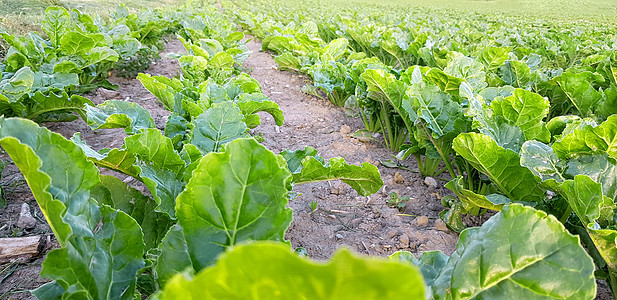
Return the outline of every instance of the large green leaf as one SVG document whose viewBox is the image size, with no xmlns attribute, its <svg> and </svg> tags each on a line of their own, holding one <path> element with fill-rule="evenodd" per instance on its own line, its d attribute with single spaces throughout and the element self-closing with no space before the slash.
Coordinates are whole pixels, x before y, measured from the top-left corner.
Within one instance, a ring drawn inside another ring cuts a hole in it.
<svg viewBox="0 0 617 300">
<path fill-rule="evenodd" d="M 175 150 L 171 139 L 166 137 L 157 129 L 143 129 L 140 133 L 125 138 L 125 144 L 122 148 L 104 149 L 98 152 L 90 148 L 81 140 L 79 135 L 73 136 L 73 141 L 82 148 L 86 155 L 98 165 L 139 179 L 147 186 L 158 206 L 155 210 L 166 213 L 174 219 L 175 214 L 174 210 L 176 197 L 184 190 L 186 164 Z"/>
<path fill-rule="evenodd" d="M 511 204 L 478 228 L 469 228 L 462 232 L 456 249 L 442 270 L 434 285 L 435 299 L 594 299 L 596 292 L 596 282 L 593 274 L 595 267 L 591 259 L 581 245 L 578 237 L 571 235 L 557 219 L 543 212 L 517 204 Z"/>
<path fill-rule="evenodd" d="M 470 86 L 475 90 L 480 90 L 487 86 L 486 79 L 486 73 L 484 70 L 484 65 L 481 63 L 469 57 L 465 56 L 458 56 L 448 63 L 448 65 L 444 68 L 444 72 L 452 76 L 465 79 Z"/>
<path fill-rule="evenodd" d="M 199 270 L 213 263 L 218 255 L 228 247 L 247 240 L 270 240 L 283 241 L 285 232 L 292 219 L 291 209 L 287 208 L 287 195 L 291 180 L 291 175 L 287 169 L 285 160 L 280 156 L 276 155 L 253 139 L 239 139 L 226 145 L 221 153 L 210 153 L 202 158 L 185 189 L 178 197 L 176 207 L 176 214 L 183 229 L 194 270 Z"/>
<path fill-rule="evenodd" d="M 208 153 L 218 151 L 224 144 L 239 138 L 248 137 L 248 129 L 244 121 L 244 116 L 238 106 L 232 102 L 226 101 L 227 102 L 215 103 L 208 109 L 193 121 L 194 128 L 189 135 L 191 144 L 196 145 L 204 155 Z"/>
<path fill-rule="evenodd" d="M 92 130 L 116 128 L 125 128 L 125 133 L 130 134 L 137 133 L 139 130 L 149 128 L 155 128 L 156 126 L 148 111 L 136 103 L 118 100 L 109 100 L 96 106 L 87 106 L 86 108 L 88 125 Z"/>
<path fill-rule="evenodd" d="M 503 98 L 498 98 L 491 102 L 491 108 L 496 116 L 501 116 L 511 124 L 519 127 L 525 135 L 526 140 L 531 140 L 536 139 L 543 142 L 549 142 L 551 137 L 550 133 L 547 128 L 543 120 L 547 115 L 549 110 L 550 105 L 548 100 L 539 95 L 529 91 L 521 89 L 516 89 L 511 96 Z"/>
<path fill-rule="evenodd" d="M 167 79 L 168 82 L 170 80 L 161 76 L 152 76 L 148 74 L 140 73 L 137 78 L 147 90 L 151 92 L 164 106 L 167 110 L 172 111 L 174 107 L 175 100 L 174 99 L 175 91 L 173 87 L 168 84 L 162 80 Z"/>
<path fill-rule="evenodd" d="M 66 9 L 61 7 L 51 6 L 46 9 L 43 21 L 41 26 L 49 38 L 53 47 L 58 47 L 60 43 L 60 39 L 64 36 L 65 33 L 71 30 L 70 25 L 70 16 Z"/>
<path fill-rule="evenodd" d="M 137 221 L 144 235 L 145 251 L 157 247 L 169 228 L 173 224 L 166 214 L 155 211 L 156 203 L 154 200 L 135 189 L 130 187 L 117 177 L 100 175 L 101 184 L 92 190 L 93 197 L 101 204 L 108 205 L 129 215 Z"/>
<path fill-rule="evenodd" d="M 51 250 L 44 262 L 41 276 L 56 280 L 53 284 L 59 284 L 65 291 L 63 298 L 106 299 L 121 299 L 130 300 L 135 298 L 136 274 L 144 265 L 143 255 L 144 251 L 143 236 L 140 227 L 135 220 L 125 213 L 106 206 L 101 206 L 100 211 L 90 216 L 103 225 L 90 236 L 71 236 L 66 246 L 60 249 Z M 35 289 L 34 294 L 40 299 L 49 299 L 47 295 L 40 295 Z"/>
<path fill-rule="evenodd" d="M 510 203 L 510 199 L 499 194 L 483 195 L 478 194 L 464 188 L 463 184 L 464 180 L 462 176 L 460 176 L 446 183 L 445 187 L 449 189 L 458 196 L 459 199 L 462 203 L 464 209 L 469 212 L 478 207 L 485 208 L 496 211 L 500 211 L 504 205 Z"/>
<path fill-rule="evenodd" d="M 21 119 L 1 119 L 0 124 L 0 143 L 23 173 L 40 207 L 62 248 L 51 251 L 43 265 L 42 276 L 56 281 L 41 288 L 40 293 L 34 292 L 43 298 L 52 298 L 49 293 L 54 290 L 55 296 L 68 298 L 77 297 L 93 299 L 132 299 L 134 295 L 137 271 L 144 266 L 143 255 L 144 247 L 141 229 L 134 219 L 122 212 L 103 205 L 99 206 L 90 193 L 91 189 L 99 184 L 99 173 L 94 164 L 88 160 L 79 147 L 59 135 L 37 125 L 33 122 Z"/>
<path fill-rule="evenodd" d="M 565 72 L 555 79 L 556 81 L 563 90 L 569 99 L 576 108 L 581 117 L 589 117 L 593 114 L 596 104 L 601 101 L 602 96 L 591 84 L 596 74 L 589 72 L 574 73 L 570 72 Z"/>
<path fill-rule="evenodd" d="M 595 154 L 605 152 L 613 159 L 617 159 L 617 115 L 613 115 L 601 124 L 595 127 L 585 124 L 580 126 L 572 132 L 553 144 L 553 148 L 556 154 L 562 159 L 571 158 L 583 154 Z"/>
<path fill-rule="evenodd" d="M 340 180 L 348 184 L 358 192 L 358 194 L 365 196 L 370 195 L 376 192 L 383 186 L 383 182 L 381 176 L 377 167 L 369 163 L 363 162 L 361 166 L 353 165 L 349 165 L 343 158 L 339 157 L 331 158 L 326 164 L 322 157 L 308 156 L 302 160 L 302 167 L 293 171 L 293 184 L 300 184 L 323 181 L 336 180 Z"/>
<path fill-rule="evenodd" d="M 157 211 L 165 212 L 172 218 L 175 216 L 174 209 L 177 196 L 183 191 L 185 183 L 184 179 L 184 175 L 186 165 L 174 148 L 171 140 L 163 135 L 158 129 L 145 129 L 139 134 L 130 136 L 125 139 L 125 148 L 130 155 L 137 158 L 137 163 L 134 165 L 139 168 L 139 177 L 149 189 L 158 206 Z"/>
<path fill-rule="evenodd" d="M 30 67 L 23 67 L 16 72 L 10 79 L 0 80 L 0 101 L 5 101 L 11 103 L 19 101 L 21 97 L 30 92 L 33 86 L 34 82 L 35 76 Z"/>
<path fill-rule="evenodd" d="M 160 286 L 164 287 L 166 282 L 175 275 L 186 271 L 193 273 L 194 271 L 182 227 L 176 224 L 177 225 L 172 226 L 159 245 L 158 250 L 160 253 L 157 258 L 155 267 L 156 275 L 156 279 Z"/>
<path fill-rule="evenodd" d="M 416 268 L 394 261 L 386 261 L 375 258 L 360 258 L 345 250 L 338 251 L 327 264 L 312 262 L 293 253 L 290 248 L 279 244 L 261 242 L 238 246 L 222 256 L 216 265 L 203 271 L 193 278 L 179 273 L 166 285 L 161 299 L 274 299 L 321 299 L 325 300 L 368 299 L 424 299 L 424 291 L 421 274 Z"/>
<path fill-rule="evenodd" d="M 415 111 L 410 113 L 403 108 L 403 102 L 406 97 L 405 93 L 408 87 L 404 82 L 396 79 L 393 75 L 382 69 L 367 69 L 363 74 L 362 72 L 361 77 L 366 83 L 370 97 L 378 101 L 389 103 L 391 104 L 410 129 L 412 124 L 417 118 Z"/>
<path fill-rule="evenodd" d="M 400 262 L 410 263 L 416 266 L 420 269 L 425 285 L 432 295 L 432 289 L 435 280 L 439 275 L 444 266 L 447 264 L 449 257 L 440 251 L 427 251 L 422 253 L 418 259 L 411 253 L 407 251 L 398 251 L 388 257 L 389 260 L 402 261 Z"/>
<path fill-rule="evenodd" d="M 456 123 L 463 115 L 460 105 L 456 102 L 452 100 L 450 95 L 443 92 L 436 85 L 428 83 L 429 84 L 417 84 L 413 85 L 406 91 L 410 99 L 410 106 L 402 105 L 411 116 L 415 114 L 426 122 L 428 128 L 431 130 L 433 137 L 438 138 L 445 136 L 454 136 L 460 128 L 457 128 Z"/>
<path fill-rule="evenodd" d="M 587 225 L 594 222 L 600 217 L 600 208 L 604 201 L 604 197 L 602 193 L 602 188 L 601 184 L 595 182 L 587 176 L 583 175 L 576 175 L 573 180 L 567 180 L 559 185 L 559 191 L 567 200 L 570 206 L 584 225 Z"/>
<path fill-rule="evenodd" d="M 68 55 L 84 54 L 90 52 L 94 48 L 95 44 L 95 40 L 89 36 L 79 32 L 74 31 L 72 32 L 67 32 L 60 40 L 59 50 L 63 52 L 63 54 Z"/>
<path fill-rule="evenodd" d="M 536 141 L 526 141 L 523 145 L 520 152 L 520 162 L 522 166 L 526 167 L 533 172 L 534 175 L 539 177 L 543 181 L 563 182 L 564 180 L 565 163 L 558 158 L 554 153 L 553 149 L 549 145 Z"/>
<path fill-rule="evenodd" d="M 37 125 L 29 120 L 9 118 L 11 119 L 0 119 L 0 143 L 23 173 L 41 209 L 61 246 L 66 245 L 68 238 L 73 234 L 83 234 L 90 231 L 99 222 L 90 218 L 90 214 L 97 206 L 90 201 L 90 189 L 98 184 L 99 180 L 98 169 L 82 155 L 81 149 L 61 136 Z"/>
<path fill-rule="evenodd" d="M 545 190 L 541 188 L 532 172 L 528 169 L 521 166 L 519 155 L 514 151 L 500 147 L 491 137 L 482 134 L 474 133 L 463 133 L 453 140 L 453 149 L 466 160 L 475 168 L 489 177 L 498 188 L 501 193 L 515 202 L 522 202 L 535 203 L 540 201 L 544 198 Z"/>
<path fill-rule="evenodd" d="M 31 102 L 26 109 L 26 114 L 24 117 L 40 122 L 49 121 L 61 121 L 54 117 L 60 114 L 68 114 L 67 122 L 78 118 L 71 113 L 74 112 L 84 119 L 86 115 L 86 106 L 94 104 L 88 99 L 79 95 L 71 95 L 69 98 L 68 93 L 61 91 L 50 91 L 46 93 L 37 92 L 31 96 Z"/>
<path fill-rule="evenodd" d="M 268 112 L 273 118 L 276 125 L 281 126 L 283 125 L 284 118 L 283 113 L 276 102 L 270 100 L 264 95 L 260 93 L 255 93 L 251 94 L 241 94 L 238 100 L 236 103 L 245 117 L 245 122 L 248 128 L 254 128 L 261 124 L 260 118 L 257 112 Z"/>
</svg>

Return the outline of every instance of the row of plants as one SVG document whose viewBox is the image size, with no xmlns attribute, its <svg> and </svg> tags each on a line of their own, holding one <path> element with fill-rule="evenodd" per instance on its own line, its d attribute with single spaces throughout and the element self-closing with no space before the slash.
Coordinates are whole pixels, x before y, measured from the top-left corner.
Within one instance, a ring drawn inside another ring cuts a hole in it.
<svg viewBox="0 0 617 300">
<path fill-rule="evenodd" d="M 363 15 L 354 10 L 348 14 L 300 14 L 304 11 L 324 11 L 323 7 L 311 3 L 293 8 L 280 4 L 265 8 L 262 2 L 235 1 L 226 5 L 235 8 L 234 14 L 244 28 L 262 40 L 263 49 L 274 52 L 280 69 L 305 73 L 333 104 L 350 110 L 357 109 L 368 131 L 383 133 L 385 145 L 398 153 L 397 158 L 404 159 L 412 155 L 416 158 L 422 175 L 435 176 L 448 172 L 451 179 L 446 185 L 457 197 L 444 197 L 442 203 L 446 209 L 439 215 L 452 230 L 462 232 L 466 227 L 462 220 L 463 214 L 479 215 L 489 210 L 500 211 L 509 204 L 518 203 L 533 207 L 555 216 L 574 234 L 578 234 L 596 263 L 598 278 L 606 279 L 615 294 L 617 270 L 615 207 L 615 131 L 617 91 L 614 40 L 614 28 L 602 29 L 591 25 L 581 28 L 574 25 L 555 23 L 531 32 L 498 31 L 510 24 L 521 28 L 522 20 L 497 22 L 489 17 L 434 17 L 426 22 L 416 22 L 428 13 L 412 16 L 389 12 L 395 21 L 385 21 L 382 13 Z M 471 40 L 478 28 L 496 29 Z"/>
<path fill-rule="evenodd" d="M 164 50 L 163 37 L 181 30 L 187 30 L 182 22 L 186 17 L 199 13 L 195 10 L 142 10 L 132 13 L 123 5 L 112 11 L 108 19 L 103 19 L 98 15 L 93 17 L 78 10 L 52 6 L 46 10 L 41 26 L 44 36 L 36 32 L 31 32 L 24 36 L 19 36 L 0 31 L 0 36 L 10 47 L 0 66 L 0 112 L 7 117 L 19 117 L 31 119 L 39 123 L 50 121 L 71 121 L 77 118 L 76 113 L 83 118 L 86 104 L 93 105 L 88 99 L 79 95 L 99 87 L 115 90 L 119 87 L 106 79 L 115 71 L 118 76 L 134 77 L 141 71 L 147 69 L 152 61 L 159 58 L 159 52 Z"/>
</svg>

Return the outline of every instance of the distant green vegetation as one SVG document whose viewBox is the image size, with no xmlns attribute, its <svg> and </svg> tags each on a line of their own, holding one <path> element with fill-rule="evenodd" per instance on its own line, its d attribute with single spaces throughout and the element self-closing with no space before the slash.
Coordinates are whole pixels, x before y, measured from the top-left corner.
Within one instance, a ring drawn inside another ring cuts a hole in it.
<svg viewBox="0 0 617 300">
<path fill-rule="evenodd" d="M 108 10 L 123 4 L 132 10 L 142 7 L 154 8 L 169 5 L 176 5 L 184 3 L 186 0 L 127 0 L 123 1 L 117 0 L 0 0 L 0 31 L 5 31 L 11 34 L 25 34 L 31 31 L 41 32 L 40 25 L 46 8 L 50 6 L 60 6 L 69 9 L 75 8 L 79 10 L 93 15 L 98 14 L 104 16 L 108 15 Z M 8 48 L 4 41 L 0 40 L 0 58 Z"/>
<path fill-rule="evenodd" d="M 611 0 L 397 0 L 396 3 L 409 4 L 426 7 L 458 9 L 467 10 L 483 13 L 501 13 L 509 15 L 522 16 L 532 16 L 547 17 L 565 20 L 575 20 L 577 19 L 602 21 L 611 20 L 614 24 L 617 13 L 617 1 Z"/>
</svg>

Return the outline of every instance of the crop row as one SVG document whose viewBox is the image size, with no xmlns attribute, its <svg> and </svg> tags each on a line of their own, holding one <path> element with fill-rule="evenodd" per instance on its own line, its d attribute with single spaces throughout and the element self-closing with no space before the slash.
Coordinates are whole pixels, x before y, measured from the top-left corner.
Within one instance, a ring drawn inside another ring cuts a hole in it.
<svg viewBox="0 0 617 300">
<path fill-rule="evenodd" d="M 445 208 L 440 216 L 452 230 L 466 232 L 461 216 L 465 214 L 478 215 L 490 210 L 501 211 L 515 202 L 533 207 L 556 217 L 572 233 L 580 236 L 599 270 L 595 275 L 606 280 L 614 291 L 617 284 L 616 252 L 615 193 L 617 104 L 617 69 L 614 26 L 581 25 L 540 20 L 499 19 L 482 15 L 456 16 L 434 12 L 403 10 L 402 14 L 384 6 L 364 7 L 362 12 L 337 5 L 314 2 L 268 5 L 260 1 L 224 2 L 229 12 L 247 30 L 263 41 L 263 49 L 274 52 L 280 69 L 305 73 L 312 79 L 314 88 L 306 87 L 305 92 L 316 94 L 324 93 L 332 103 L 359 115 L 368 131 L 382 133 L 386 146 L 397 152 L 399 160 L 414 155 L 424 176 L 435 176 L 447 172 L 451 179 L 446 185 L 457 197 L 446 197 L 442 202 Z M 539 239 L 543 236 L 528 232 L 528 239 Z M 543 26 L 525 30 L 530 24 Z"/>
</svg>

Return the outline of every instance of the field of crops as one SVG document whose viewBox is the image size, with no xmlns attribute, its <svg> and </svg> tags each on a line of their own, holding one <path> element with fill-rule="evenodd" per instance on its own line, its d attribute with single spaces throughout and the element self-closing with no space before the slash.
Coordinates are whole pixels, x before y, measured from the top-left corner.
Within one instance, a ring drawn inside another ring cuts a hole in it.
<svg viewBox="0 0 617 300">
<path fill-rule="evenodd" d="M 349 1 L 213 0 L 166 1 L 161 8 L 136 8 L 147 0 L 112 7 L 112 1 L 30 1 L 0 3 L 6 11 L 0 27 L 3 48 L 0 64 L 0 157 L 2 168 L 0 211 L 0 299 L 353 299 L 617 299 L 617 22 L 617 4 L 607 1 L 487 1 L 361 0 Z M 45 14 L 19 25 L 25 4 Z"/>
</svg>

